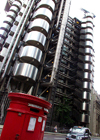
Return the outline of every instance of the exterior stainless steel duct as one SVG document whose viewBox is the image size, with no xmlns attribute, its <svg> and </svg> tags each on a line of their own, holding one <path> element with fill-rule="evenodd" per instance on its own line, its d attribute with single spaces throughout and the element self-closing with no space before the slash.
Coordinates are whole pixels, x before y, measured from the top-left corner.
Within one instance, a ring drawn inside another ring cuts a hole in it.
<svg viewBox="0 0 100 140">
<path fill-rule="evenodd" d="M 29 1 L 28 2 L 27 6 L 24 7 L 26 7 L 24 12 L 21 18 L 21 20 L 20 20 L 15 32 L 11 40 L 12 41 L 8 43 L 10 43 L 6 53 L 8 54 L 8 55 L 4 57 L 3 61 L 1 63 L 0 72 L 1 72 L 3 68 L 4 68 L 4 72 L 3 72 L 1 80 L 4 78 L 9 66 L 12 59 L 12 57 L 14 54 L 15 50 L 20 38 L 22 32 L 25 24 L 30 13 L 31 7 L 33 6 L 34 2 L 35 1 L 32 1 L 32 5 L 30 6 L 31 2 L 31 0 Z M 9 53 L 10 55 L 8 59 L 8 57 Z M 6 66 L 5 64 L 6 62 Z M 4 67 L 5 66 L 5 69 Z"/>
<path fill-rule="evenodd" d="M 77 75 L 79 76 L 79 79 L 76 80 L 76 85 L 79 85 L 79 88 L 82 90 L 78 90 L 74 93 L 80 98 L 80 96 L 83 101 L 84 101 L 81 110 L 85 111 L 87 111 L 82 114 L 80 114 L 80 119 L 81 119 L 80 121 L 85 123 L 89 123 L 89 114 L 88 116 L 89 106 L 88 107 L 89 103 L 89 102 L 91 98 L 90 95 L 92 85 L 91 85 L 93 82 L 92 74 L 93 72 L 93 58 L 94 54 L 92 53 L 94 53 L 93 44 L 93 15 L 88 13 L 83 20 L 81 24 L 80 37 L 80 41 L 79 45 L 80 45 L 79 51 L 80 55 L 79 54 L 78 58 L 80 62 L 78 63 L 78 67 L 81 69 L 77 71 Z M 87 107 L 88 109 L 86 109 Z"/>
<path fill-rule="evenodd" d="M 89 111 L 89 103 L 88 103 L 85 101 L 82 102 L 76 99 L 74 99 L 74 104 L 76 107 L 77 108 L 82 111 Z"/>
<path fill-rule="evenodd" d="M 85 123 L 83 122 L 88 123 L 90 122 L 90 116 L 87 114 L 83 113 L 82 115 L 81 113 L 81 122 Z"/>
<path fill-rule="evenodd" d="M 86 99 L 86 101 L 90 101 L 91 99 L 91 93 L 87 91 L 85 91 L 81 92 L 78 88 L 75 93 L 76 96 L 81 99 L 85 101 Z"/>
<path fill-rule="evenodd" d="M 36 67 L 30 64 L 26 63 L 20 63 L 16 62 L 15 65 L 13 72 L 13 73 L 16 78 L 17 79 L 21 81 L 25 82 L 29 81 L 27 82 L 32 82 L 36 80 L 36 78 L 38 70 Z"/>
<path fill-rule="evenodd" d="M 31 22 L 30 22 L 28 27 L 28 31 L 25 36 L 24 38 L 25 46 L 22 46 L 20 50 L 19 51 L 19 59 L 22 63 L 18 62 L 20 63 L 15 64 L 15 67 L 16 71 L 13 71 L 13 76 L 19 80 L 23 79 L 27 81 L 27 79 L 31 79 L 31 82 L 33 79 L 33 82 L 36 81 L 37 76 L 38 72 L 38 68 L 40 64 L 43 53 L 43 52 L 45 49 L 45 45 L 47 37 L 48 31 L 49 31 L 50 23 L 52 19 L 53 13 L 55 6 L 55 2 L 52 0 L 41 0 L 37 5 L 36 9 L 33 14 Z M 31 68 L 29 70 L 30 72 L 26 74 L 28 66 Z M 31 71 L 31 76 L 30 74 Z"/>
<path fill-rule="evenodd" d="M 78 58 L 80 59 L 82 63 L 78 63 L 78 65 L 79 67 L 84 69 L 84 73 L 83 77 L 82 75 L 79 77 L 84 78 L 83 87 L 83 88 L 87 88 L 86 87 L 90 89 L 90 86 L 88 85 L 91 85 L 92 77 L 91 78 L 92 74 L 91 76 L 92 71 L 93 53 L 94 53 L 93 46 L 93 15 L 91 13 L 89 14 L 90 13 L 86 14 L 86 16 L 83 20 L 81 25 L 80 38 L 80 47 L 79 52 L 80 54 Z M 88 81 L 91 81 L 89 82 L 87 82 L 87 81 L 88 78 Z"/>
<path fill-rule="evenodd" d="M 3 58 L 1 62 L 0 63 L 1 68 L 0 66 L 0 72 L 1 72 L 7 59 L 7 57 L 9 54 L 12 48 L 12 44 L 14 43 L 14 39 L 16 38 L 16 34 L 18 34 L 18 30 L 20 29 L 16 30 L 18 29 L 20 25 L 19 24 L 18 28 L 15 24 L 17 16 L 16 17 L 14 20 L 10 15 L 8 11 L 8 13 L 7 16 L 3 23 L 3 26 L 0 28 L 4 28 L 4 27 L 7 23 L 9 26 L 9 32 L 7 33 L 8 35 L 5 40 L 5 42 L 3 42 L 3 46 L 1 51 L 0 53 L 0 57 L 2 57 Z M 13 12 L 18 15 L 20 14 L 20 10 L 22 6 L 22 2 L 19 1 L 21 0 L 16 0 L 18 1 L 14 1 L 10 9 L 11 12 Z M 12 34 L 11 36 L 11 31 L 13 27 L 14 29 L 14 33 L 13 31 L 14 37 Z M 2 52 L 4 52 L 4 50 L 6 55 L 4 56 L 2 56 L 3 53 Z M 6 31 L 6 28 L 5 29 Z"/>
<path fill-rule="evenodd" d="M 0 49 L 2 50 L 2 47 L 7 36 L 9 32 L 11 27 L 12 27 L 13 22 L 14 22 L 17 15 L 20 10 L 22 3 L 21 1 L 17 0 L 15 0 L 12 5 L 8 13 L 7 12 L 7 16 L 3 23 L 2 27 L 0 29 L 0 46 L 1 48 Z"/>
<path fill-rule="evenodd" d="M 76 119 L 77 120 L 83 123 L 89 123 L 90 121 L 90 116 L 88 114 L 82 113 L 82 114 L 75 110 L 74 109 L 73 113 Z"/>
<path fill-rule="evenodd" d="M 24 47 L 22 46 L 19 52 L 19 55 L 20 61 L 29 63 L 30 64 L 34 64 L 35 66 L 39 66 L 40 62 L 41 62 L 42 52 L 39 48 L 37 48 L 34 46 L 26 46 Z"/>
<path fill-rule="evenodd" d="M 30 26 L 29 24 L 28 30 L 29 32 L 33 30 L 34 31 L 35 30 L 36 32 L 36 30 L 41 32 L 42 33 L 43 33 L 46 37 L 49 30 L 49 26 L 50 26 L 48 22 L 46 20 L 39 18 L 35 19 L 34 18 L 34 22 L 30 22 Z"/>
</svg>

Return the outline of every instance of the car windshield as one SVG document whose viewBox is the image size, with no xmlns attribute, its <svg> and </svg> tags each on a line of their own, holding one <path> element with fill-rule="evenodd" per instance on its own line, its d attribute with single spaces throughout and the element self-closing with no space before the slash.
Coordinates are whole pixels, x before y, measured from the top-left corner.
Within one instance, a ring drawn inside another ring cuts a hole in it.
<svg viewBox="0 0 100 140">
<path fill-rule="evenodd" d="M 71 132 L 72 133 L 84 133 L 84 129 L 80 128 L 73 128 Z"/>
</svg>

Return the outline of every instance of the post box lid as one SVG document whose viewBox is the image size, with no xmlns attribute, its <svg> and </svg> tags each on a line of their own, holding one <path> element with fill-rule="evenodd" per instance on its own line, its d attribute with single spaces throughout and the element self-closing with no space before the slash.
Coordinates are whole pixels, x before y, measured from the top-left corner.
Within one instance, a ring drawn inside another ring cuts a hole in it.
<svg viewBox="0 0 100 140">
<path fill-rule="evenodd" d="M 22 93 L 17 93 L 11 92 L 8 94 L 8 98 L 9 97 L 11 101 L 16 101 L 25 103 L 29 103 L 33 104 L 38 105 L 45 108 L 50 109 L 52 106 L 50 103 L 42 99 L 35 96 L 30 95 Z"/>
</svg>

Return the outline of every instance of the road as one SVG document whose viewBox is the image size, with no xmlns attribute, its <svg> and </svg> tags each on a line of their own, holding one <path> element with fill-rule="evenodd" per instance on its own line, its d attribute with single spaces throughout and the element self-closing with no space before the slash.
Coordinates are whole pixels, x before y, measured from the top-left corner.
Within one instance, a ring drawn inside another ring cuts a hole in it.
<svg viewBox="0 0 100 140">
<path fill-rule="evenodd" d="M 61 134 L 63 135 L 59 134 L 47 133 L 43 135 L 45 136 L 44 137 L 43 140 L 65 140 L 66 135 L 64 134 L 65 135 Z M 100 137 L 92 137 L 92 139 L 90 140 L 100 140 Z M 1 131 L 0 129 L 0 135 L 1 133 L 2 129 Z"/>
<path fill-rule="evenodd" d="M 67 136 L 63 135 L 54 135 L 48 134 L 44 134 L 44 136 L 43 140 L 65 140 L 65 137 Z M 92 137 L 92 139 L 90 140 L 100 140 L 100 137 Z"/>
<path fill-rule="evenodd" d="M 65 140 L 65 136 L 63 135 L 54 135 L 48 134 L 44 134 L 44 136 L 43 140 Z"/>
</svg>

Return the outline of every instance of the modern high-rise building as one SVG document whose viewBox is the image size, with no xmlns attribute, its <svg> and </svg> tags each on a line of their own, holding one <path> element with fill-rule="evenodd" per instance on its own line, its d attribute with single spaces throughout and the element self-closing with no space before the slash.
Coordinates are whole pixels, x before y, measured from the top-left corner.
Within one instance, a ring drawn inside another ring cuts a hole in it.
<svg viewBox="0 0 100 140">
<path fill-rule="evenodd" d="M 28 94 L 42 98 L 52 103 L 52 108 L 49 113 L 47 121 L 47 125 L 51 125 L 55 122 L 59 124 L 59 117 L 55 113 L 56 108 L 59 104 L 64 102 L 64 98 L 70 99 L 70 108 L 71 106 L 70 116 L 74 121 L 74 125 L 82 125 L 86 126 L 89 124 L 90 112 L 89 106 L 91 98 L 91 90 L 93 85 L 94 69 L 94 60 L 93 37 L 93 17 L 94 17 L 92 13 L 86 12 L 84 16 L 82 21 L 78 20 L 77 17 L 72 19 L 69 15 L 69 12 L 71 4 L 71 0 L 27 0 L 22 2 L 19 0 L 15 0 L 12 4 L 0 30 L 0 94 L 0 115 L 1 123 L 3 123 L 9 102 L 7 96 L 9 92 L 20 92 L 24 94 Z"/>
</svg>

